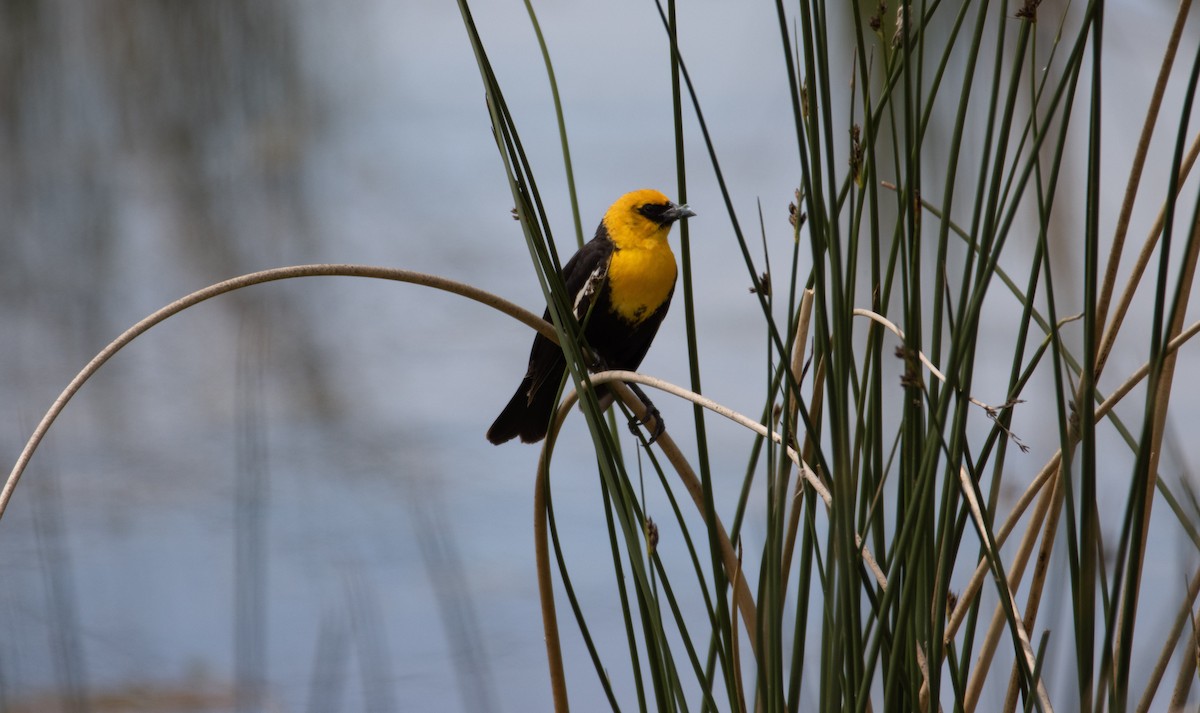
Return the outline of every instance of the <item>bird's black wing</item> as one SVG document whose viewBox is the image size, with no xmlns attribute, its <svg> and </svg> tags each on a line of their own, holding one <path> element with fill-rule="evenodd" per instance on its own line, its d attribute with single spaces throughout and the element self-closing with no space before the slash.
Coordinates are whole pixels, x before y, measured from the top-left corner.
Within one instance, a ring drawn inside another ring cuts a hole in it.
<svg viewBox="0 0 1200 713">
<path fill-rule="evenodd" d="M 563 277 L 569 302 L 572 304 L 576 319 L 582 321 L 586 316 L 592 302 L 603 286 L 612 253 L 613 246 L 606 234 L 599 234 L 571 257 L 563 269 Z M 565 359 L 560 347 L 539 334 L 535 338 L 530 357 L 526 378 L 531 378 L 529 394 L 532 402 L 533 393 L 542 389 L 550 376 L 554 376 L 553 383 L 548 387 L 556 390 L 565 366 Z M 552 321 L 548 307 L 544 313 L 544 319 Z"/>
<path fill-rule="evenodd" d="M 498 445 L 519 435 L 524 442 L 534 442 L 544 437 L 553 408 L 555 395 L 565 370 L 565 358 L 559 346 L 539 333 L 535 337 L 531 350 L 526 374 L 513 397 L 488 431 L 487 438 Z M 614 246 L 602 226 L 596 236 L 571 257 L 563 268 L 562 274 L 569 301 L 573 306 L 577 319 L 583 319 L 596 295 L 601 291 Z M 549 308 L 544 313 L 544 319 L 551 321 Z"/>
</svg>

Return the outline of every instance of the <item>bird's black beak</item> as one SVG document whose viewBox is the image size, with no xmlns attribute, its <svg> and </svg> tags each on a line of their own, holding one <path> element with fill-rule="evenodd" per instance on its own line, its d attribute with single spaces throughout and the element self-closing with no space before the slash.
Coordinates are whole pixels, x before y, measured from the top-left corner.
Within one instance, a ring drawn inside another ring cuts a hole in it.
<svg viewBox="0 0 1200 713">
<path fill-rule="evenodd" d="M 692 217 L 696 215 L 686 204 L 680 205 L 670 204 L 666 210 L 662 214 L 662 224 L 670 224 L 683 218 L 688 217 Z"/>
</svg>

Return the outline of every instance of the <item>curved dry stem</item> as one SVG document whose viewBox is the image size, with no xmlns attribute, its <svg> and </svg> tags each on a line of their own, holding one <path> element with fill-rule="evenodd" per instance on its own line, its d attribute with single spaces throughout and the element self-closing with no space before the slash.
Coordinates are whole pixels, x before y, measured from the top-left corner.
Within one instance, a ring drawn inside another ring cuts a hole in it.
<svg viewBox="0 0 1200 713">
<path fill-rule="evenodd" d="M 535 558 L 540 602 L 553 701 L 556 713 L 567 713 L 569 705 L 557 618 L 551 573 L 547 526 L 548 522 L 548 510 L 546 496 L 549 474 L 549 459 L 560 428 L 574 402 L 574 398 L 564 398 L 548 433 L 539 457 L 535 482 L 534 511 Z"/>
<path fill-rule="evenodd" d="M 236 277 L 194 292 L 167 305 L 133 325 L 102 350 L 74 377 L 45 414 L 22 450 L 0 494 L 0 518 L 2 518 L 14 491 L 31 458 L 51 426 L 73 396 L 110 358 L 139 336 L 163 321 L 195 305 L 217 296 L 253 285 L 293 278 L 321 276 L 363 277 L 390 280 L 426 286 L 467 297 L 512 316 L 557 343 L 557 337 L 551 325 L 533 313 L 509 301 L 469 285 L 437 276 L 403 269 L 347 264 L 315 264 L 275 268 Z"/>
<path fill-rule="evenodd" d="M 663 380 L 636 372 L 623 370 L 610 370 L 591 375 L 591 383 L 595 386 L 619 383 L 635 383 L 651 387 L 689 401 L 720 415 L 779 444 L 783 444 L 783 439 L 777 432 L 769 430 L 759 422 L 703 396 L 684 388 Z M 818 493 L 828 507 L 832 502 L 831 495 L 828 489 L 794 449 L 788 445 L 787 450 L 788 456 L 796 465 L 805 479 Z"/>
<path fill-rule="evenodd" d="M 865 317 L 883 326 L 902 340 L 905 338 L 904 332 L 890 320 L 873 311 L 861 308 L 854 308 L 853 315 Z M 919 350 L 915 353 L 919 360 L 933 376 L 943 383 L 946 383 L 946 376 Z M 981 408 L 994 418 L 1000 410 L 1012 406 L 1012 403 L 1003 404 L 999 407 L 994 407 L 968 394 L 967 399 L 972 403 Z M 1059 326 L 1068 322 L 1080 319 L 1082 315 L 1060 319 Z"/>
</svg>

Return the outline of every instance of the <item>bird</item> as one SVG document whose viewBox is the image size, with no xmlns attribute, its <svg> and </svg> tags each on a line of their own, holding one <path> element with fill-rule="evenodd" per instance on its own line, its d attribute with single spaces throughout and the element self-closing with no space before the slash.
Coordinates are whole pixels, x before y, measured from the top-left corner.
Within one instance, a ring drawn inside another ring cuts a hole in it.
<svg viewBox="0 0 1200 713">
<path fill-rule="evenodd" d="M 667 239 L 673 223 L 696 214 L 685 204 L 676 205 L 658 190 L 644 189 L 626 193 L 614 202 L 603 217 L 594 237 L 574 254 L 562 268 L 562 276 L 575 317 L 583 326 L 583 335 L 601 369 L 636 370 L 644 358 L 668 310 L 679 270 Z M 496 446 L 519 436 L 522 442 L 533 443 L 545 438 L 566 364 L 563 349 L 540 333 L 534 339 L 525 375 L 517 390 L 487 432 L 487 439 Z M 548 308 L 543 318 L 551 319 Z"/>
</svg>

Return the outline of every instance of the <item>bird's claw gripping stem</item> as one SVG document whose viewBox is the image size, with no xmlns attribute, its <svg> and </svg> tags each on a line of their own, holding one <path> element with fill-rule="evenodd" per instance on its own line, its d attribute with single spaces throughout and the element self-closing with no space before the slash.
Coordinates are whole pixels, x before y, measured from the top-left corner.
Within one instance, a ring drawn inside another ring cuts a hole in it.
<svg viewBox="0 0 1200 713">
<path fill-rule="evenodd" d="M 653 444 L 665 431 L 665 423 L 659 411 L 640 387 L 636 384 L 630 383 L 629 385 L 646 407 L 646 414 L 644 418 L 630 417 L 629 424 L 630 430 L 635 436 L 639 435 L 639 425 L 649 425 L 653 420 L 653 426 L 650 436 L 646 442 L 647 445 Z"/>
</svg>

